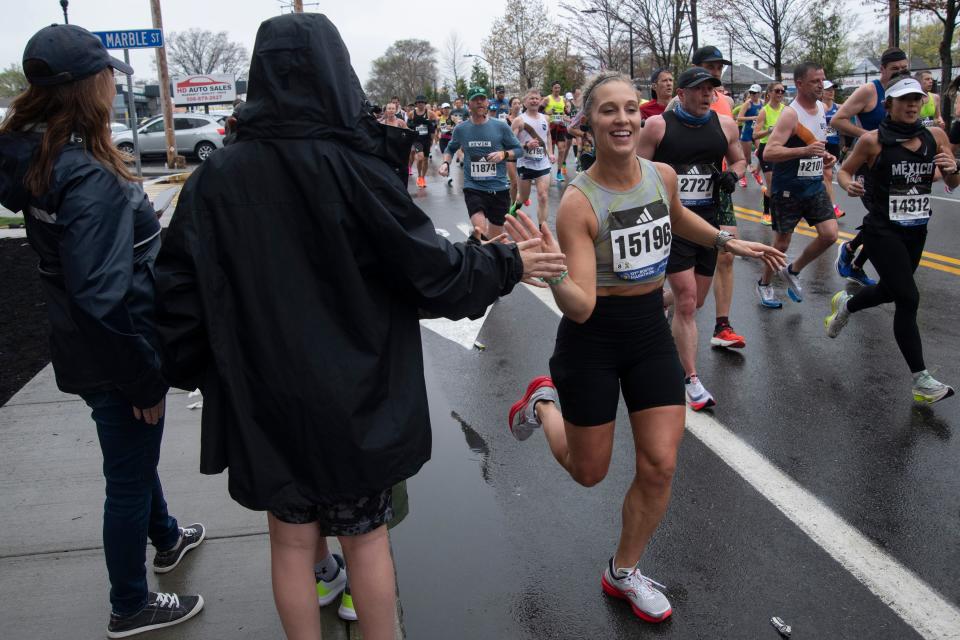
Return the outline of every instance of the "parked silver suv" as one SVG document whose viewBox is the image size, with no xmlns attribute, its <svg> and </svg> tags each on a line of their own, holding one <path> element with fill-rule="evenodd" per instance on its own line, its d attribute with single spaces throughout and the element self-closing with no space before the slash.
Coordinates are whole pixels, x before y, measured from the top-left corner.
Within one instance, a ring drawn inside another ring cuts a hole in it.
<svg viewBox="0 0 960 640">
<path fill-rule="evenodd" d="M 204 161 L 217 149 L 222 148 L 224 133 L 223 116 L 216 116 L 194 113 L 175 113 L 173 116 L 177 153 L 183 155 L 195 155 L 200 161 Z M 138 129 L 138 140 L 141 156 L 154 155 L 164 155 L 166 151 L 164 123 L 161 115 L 148 121 Z M 131 130 L 115 133 L 112 137 L 114 144 L 126 155 L 132 158 L 134 153 L 133 134 Z"/>
</svg>

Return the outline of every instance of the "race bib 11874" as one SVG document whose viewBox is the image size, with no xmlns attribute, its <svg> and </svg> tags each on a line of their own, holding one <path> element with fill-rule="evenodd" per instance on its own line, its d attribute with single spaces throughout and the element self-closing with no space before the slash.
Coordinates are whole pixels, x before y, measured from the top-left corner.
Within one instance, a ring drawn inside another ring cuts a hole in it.
<svg viewBox="0 0 960 640">
<path fill-rule="evenodd" d="M 496 178 L 497 174 L 497 168 L 495 163 L 484 160 L 475 160 L 470 162 L 470 178 L 477 180 L 487 180 Z"/>
</svg>

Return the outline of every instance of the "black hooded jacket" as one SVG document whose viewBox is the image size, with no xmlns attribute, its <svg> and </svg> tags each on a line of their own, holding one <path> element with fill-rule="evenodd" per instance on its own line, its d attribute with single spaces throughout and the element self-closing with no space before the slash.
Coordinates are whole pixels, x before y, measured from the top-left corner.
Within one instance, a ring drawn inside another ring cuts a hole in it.
<svg viewBox="0 0 960 640">
<path fill-rule="evenodd" d="M 40 197 L 33 197 L 24 185 L 24 177 L 42 139 L 41 125 L 34 130 L 0 135 L 0 204 L 13 211 L 23 211 L 29 243 L 39 256 L 38 267 L 51 327 L 51 356 L 59 389 L 69 393 L 120 392 L 134 407 L 147 408 L 158 404 L 168 389 L 161 375 L 157 338 L 153 327 L 154 293 L 153 265 L 160 246 L 160 227 L 152 206 L 139 183 L 124 181 L 88 153 L 82 140 L 75 136 L 64 146 L 53 166 L 49 187 Z"/>
<path fill-rule="evenodd" d="M 508 293 L 522 276 L 522 264 L 515 246 L 451 244 L 438 236 L 429 218 L 414 204 L 393 168 L 406 160 L 411 141 L 400 130 L 378 124 L 371 115 L 339 33 L 324 15 L 295 13 L 268 20 L 259 28 L 251 67 L 248 100 L 240 114 L 236 142 L 212 155 L 186 182 L 157 262 L 158 326 L 163 342 L 164 372 L 174 386 L 204 391 L 201 444 L 201 472 L 217 474 L 229 466 L 231 495 L 243 505 L 258 510 L 315 504 L 321 496 L 355 496 L 381 490 L 415 474 L 430 457 L 431 435 L 423 371 L 418 309 L 452 318 L 478 316 L 501 295 Z"/>
</svg>

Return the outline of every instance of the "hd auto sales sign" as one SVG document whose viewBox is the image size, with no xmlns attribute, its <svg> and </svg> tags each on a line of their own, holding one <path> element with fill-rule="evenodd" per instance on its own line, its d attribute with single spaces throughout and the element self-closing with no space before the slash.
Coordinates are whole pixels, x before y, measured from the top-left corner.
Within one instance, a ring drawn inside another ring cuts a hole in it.
<svg viewBox="0 0 960 640">
<path fill-rule="evenodd" d="M 223 103 L 232 103 L 236 98 L 236 79 L 234 74 L 206 74 L 204 75 L 174 76 L 172 80 L 174 95 L 174 103 L 178 106 Z"/>
</svg>

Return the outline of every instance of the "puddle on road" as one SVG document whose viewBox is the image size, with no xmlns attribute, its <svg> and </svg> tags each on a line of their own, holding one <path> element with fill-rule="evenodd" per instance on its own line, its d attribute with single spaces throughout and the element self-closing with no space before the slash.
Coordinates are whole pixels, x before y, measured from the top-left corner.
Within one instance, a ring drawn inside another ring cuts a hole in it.
<svg viewBox="0 0 960 640">
<path fill-rule="evenodd" d="M 405 630 L 408 639 L 450 638 L 451 631 L 469 628 L 470 637 L 510 637 L 512 622 L 502 617 L 477 615 L 477 608 L 486 608 L 476 599 L 502 592 L 499 576 L 508 574 L 508 559 L 503 553 L 505 522 L 496 502 L 489 471 L 490 449 L 484 438 L 451 407 L 428 372 L 428 394 L 433 432 L 432 458 L 419 473 L 408 481 L 410 513 L 391 533 Z"/>
</svg>

